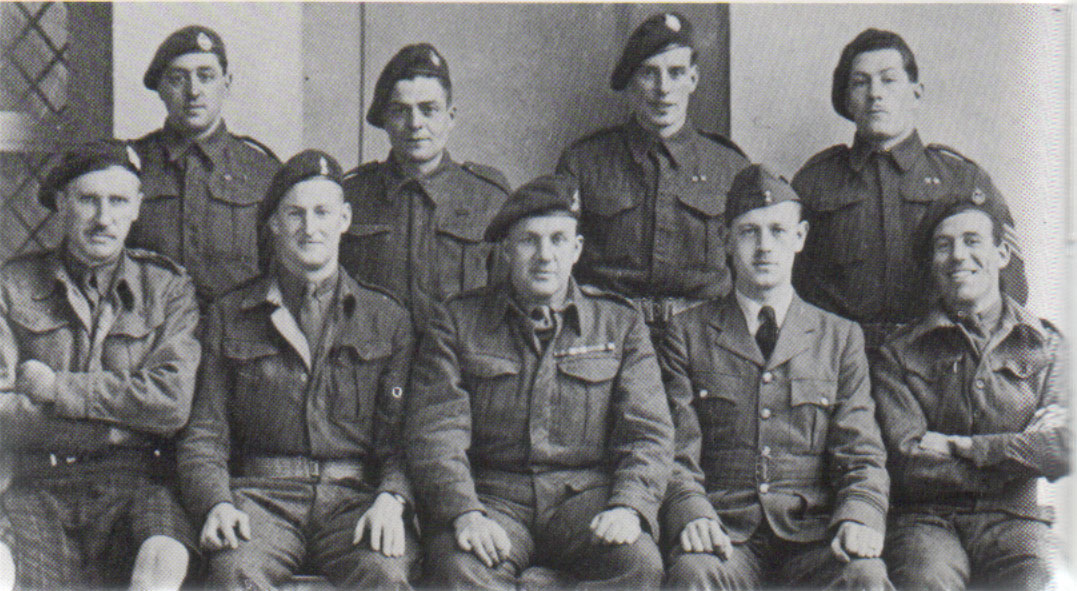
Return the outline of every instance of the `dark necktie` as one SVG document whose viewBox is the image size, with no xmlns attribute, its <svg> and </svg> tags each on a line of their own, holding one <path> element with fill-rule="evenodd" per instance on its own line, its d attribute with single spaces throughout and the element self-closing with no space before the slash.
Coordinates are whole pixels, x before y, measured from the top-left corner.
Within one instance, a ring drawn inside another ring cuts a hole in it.
<svg viewBox="0 0 1077 591">
<path fill-rule="evenodd" d="M 310 282 L 306 287 L 301 304 L 299 315 L 300 327 L 307 339 L 311 354 L 316 356 L 322 330 L 323 316 L 316 291 L 316 284 Z"/>
<path fill-rule="evenodd" d="M 529 315 L 533 331 L 542 345 L 545 346 L 555 333 L 556 323 L 553 312 L 550 306 L 543 305 L 532 308 Z"/>
<path fill-rule="evenodd" d="M 760 324 L 755 336 L 756 341 L 765 359 L 769 359 L 772 353 L 778 337 L 778 327 L 774 310 L 769 306 L 763 306 L 759 313 L 759 318 Z"/>
</svg>

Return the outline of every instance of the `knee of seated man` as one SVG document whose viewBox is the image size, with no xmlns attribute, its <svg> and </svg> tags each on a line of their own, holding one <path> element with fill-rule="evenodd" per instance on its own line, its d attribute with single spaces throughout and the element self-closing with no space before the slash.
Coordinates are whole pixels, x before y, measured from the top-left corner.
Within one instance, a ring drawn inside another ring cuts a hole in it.
<svg viewBox="0 0 1077 591">
<path fill-rule="evenodd" d="M 845 565 L 840 575 L 844 584 L 838 588 L 863 589 L 880 591 L 893 589 L 887 574 L 886 564 L 880 559 L 855 559 Z"/>
<path fill-rule="evenodd" d="M 708 553 L 677 553 L 671 559 L 666 574 L 666 587 L 674 589 L 694 589 L 707 588 L 709 582 L 715 574 L 722 570 L 722 562 L 716 555 Z"/>
<path fill-rule="evenodd" d="M 132 575 L 132 580 L 134 588 L 178 588 L 186 577 L 189 561 L 189 554 L 187 548 L 180 542 L 173 538 L 161 535 L 155 535 L 145 540 L 138 550 Z"/>
<path fill-rule="evenodd" d="M 898 589 L 916 590 L 920 591 L 964 589 L 968 582 L 968 574 L 961 560 L 944 552 L 918 552 L 913 556 L 905 556 L 901 561 L 887 560 L 890 579 Z"/>
</svg>

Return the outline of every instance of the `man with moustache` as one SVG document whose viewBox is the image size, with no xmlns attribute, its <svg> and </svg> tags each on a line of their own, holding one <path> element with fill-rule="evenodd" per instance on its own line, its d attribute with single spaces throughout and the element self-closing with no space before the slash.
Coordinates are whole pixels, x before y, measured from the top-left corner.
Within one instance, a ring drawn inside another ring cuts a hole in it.
<svg viewBox="0 0 1077 591">
<path fill-rule="evenodd" d="M 897 33 L 867 28 L 844 48 L 833 76 L 831 101 L 836 112 L 857 125 L 853 146 L 836 145 L 812 157 L 795 176 L 792 185 L 807 206 L 812 230 L 794 271 L 794 286 L 808 302 L 861 323 L 864 328 L 869 352 L 873 352 L 899 326 L 912 321 L 926 310 L 929 281 L 915 260 L 912 236 L 930 203 L 952 192 L 998 194 L 987 175 L 978 165 L 947 146 L 922 143 L 915 123 L 924 88 L 913 52 Z M 1025 302 L 1027 287 L 1010 213 L 1003 204 L 1002 211 L 1006 240 L 1010 244 L 1011 260 L 1003 274 L 1004 290 L 1020 302 Z"/>
<path fill-rule="evenodd" d="M 339 241 L 351 222 L 351 209 L 344 200 L 339 163 L 323 152 L 309 150 L 292 157 L 274 177 L 259 215 L 273 250 L 267 273 L 220 298 L 210 310 L 204 343 L 205 356 L 190 425 L 178 445 L 183 496 L 192 515 L 202 523 L 201 544 L 208 552 L 211 581 L 227 589 L 276 589 L 300 569 L 326 576 L 338 588 L 408 588 L 418 548 L 405 519 L 410 497 L 400 446 L 401 410 L 412 348 L 412 330 L 405 309 L 384 293 L 363 287 L 341 270 L 338 261 Z"/>
<path fill-rule="evenodd" d="M 579 280 L 628 296 L 641 308 L 656 339 L 674 313 L 701 301 L 728 293 L 731 284 L 724 253 L 725 229 L 722 220 L 726 193 L 735 174 L 749 163 L 737 145 L 720 135 L 695 130 L 687 115 L 689 101 L 700 81 L 691 23 L 679 13 L 660 13 L 647 18 L 632 34 L 611 77 L 611 88 L 627 93 L 631 114 L 627 123 L 597 132 L 574 143 L 563 152 L 556 170 L 575 177 L 580 185 L 582 206 L 580 229 L 588 244 L 577 270 Z"/>
<path fill-rule="evenodd" d="M 210 28 L 195 25 L 176 30 L 159 46 L 143 78 L 144 86 L 158 94 L 168 113 L 164 127 L 134 142 L 143 163 L 142 178 L 145 197 L 138 221 L 133 225 L 129 244 L 162 253 L 183 264 L 194 279 L 203 311 L 212 299 L 260 273 L 257 225 L 258 205 L 265 195 L 270 180 L 280 164 L 270 150 L 251 138 L 230 133 L 222 119 L 222 110 L 233 80 L 222 38 Z"/>
<path fill-rule="evenodd" d="M 938 295 L 926 316 L 897 334 L 881 348 L 880 360 L 872 368 L 880 422 L 889 453 L 893 503 L 885 552 L 892 579 L 899 588 L 922 590 L 976 588 L 1042 590 L 1050 583 L 1048 511 L 1038 506 L 1037 481 L 1042 476 L 1052 481 L 1068 474 L 1072 436 L 1068 426 L 1068 396 L 1063 339 L 1051 324 L 1037 318 L 999 288 L 1000 275 L 1013 258 L 1005 235 L 1006 206 L 995 197 L 974 192 L 946 196 L 931 205 L 917 234 L 918 261 L 930 270 Z"/>
<path fill-rule="evenodd" d="M 584 244 L 576 229 L 580 211 L 577 184 L 569 177 L 546 175 L 519 188 L 491 221 L 484 237 L 497 247 L 509 270 L 508 280 L 450 298 L 431 320 L 414 365 L 406 426 L 408 465 L 424 520 L 427 566 L 434 585 L 457 589 L 517 589 L 521 572 L 534 563 L 559 569 L 583 580 L 582 588 L 656 588 L 662 577 L 661 558 L 653 537 L 657 532 L 656 516 L 671 464 L 672 431 L 652 347 L 644 321 L 625 299 L 576 284 L 570 275 Z"/>
<path fill-rule="evenodd" d="M 810 226 L 802 218 L 802 203 L 786 181 L 755 164 L 736 175 L 724 215 L 729 228 L 728 248 L 734 276 L 734 292 L 676 316 L 659 354 L 676 430 L 676 463 L 663 508 L 663 526 L 671 544 L 667 584 L 672 588 L 713 589 L 801 588 L 858 589 L 890 589 L 881 555 L 889 485 L 885 465 L 885 453 L 875 417 L 862 334 L 857 324 L 809 305 L 798 297 L 790 281 L 794 260 L 803 247 Z"/>
<path fill-rule="evenodd" d="M 187 517 L 163 478 L 174 468 L 161 449 L 188 421 L 201 349 L 194 335 L 200 317 L 192 281 L 179 266 L 159 254 L 123 247 L 130 227 L 139 214 L 141 196 L 136 153 L 117 141 L 100 141 L 71 148 L 41 184 L 39 201 L 55 211 L 63 230 L 63 241 L 57 249 L 9 260 L 0 271 L 0 373 L 6 385 L 0 393 L 0 448 L 11 454 L 12 482 L 0 498 L 14 560 L 16 582 L 20 588 L 109 587 L 128 584 L 134 589 L 178 589 L 185 578 L 194 540 Z"/>
<path fill-rule="evenodd" d="M 382 287 L 401 297 L 412 312 L 417 330 L 422 328 L 435 303 L 459 292 L 488 284 L 492 245 L 483 241 L 484 228 L 508 196 L 508 182 L 499 170 L 478 164 L 454 162 L 445 148 L 457 117 L 447 62 L 433 46 L 423 43 L 404 47 L 387 63 L 376 83 L 373 100 L 366 116 L 367 123 L 386 131 L 392 148 L 386 161 L 366 163 L 345 175 L 345 194 L 355 213 L 353 223 L 342 243 L 341 262 L 345 269 L 357 278 Z"/>
</svg>

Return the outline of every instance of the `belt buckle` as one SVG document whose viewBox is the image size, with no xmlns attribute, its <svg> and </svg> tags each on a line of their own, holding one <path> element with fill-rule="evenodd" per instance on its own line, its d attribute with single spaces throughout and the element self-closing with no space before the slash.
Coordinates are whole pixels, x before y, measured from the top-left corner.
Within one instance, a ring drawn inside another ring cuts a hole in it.
<svg viewBox="0 0 1077 591">
<path fill-rule="evenodd" d="M 319 461 L 308 458 L 304 458 L 307 468 L 308 477 L 314 480 L 320 481 L 322 472 L 321 467 L 321 462 Z"/>
</svg>

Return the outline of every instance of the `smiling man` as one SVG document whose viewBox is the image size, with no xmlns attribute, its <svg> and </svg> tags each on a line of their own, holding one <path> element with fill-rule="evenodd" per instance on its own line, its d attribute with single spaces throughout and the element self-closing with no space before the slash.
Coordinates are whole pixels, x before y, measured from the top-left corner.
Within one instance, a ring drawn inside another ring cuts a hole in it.
<svg viewBox="0 0 1077 591">
<path fill-rule="evenodd" d="M 188 420 L 201 348 L 194 335 L 199 318 L 193 283 L 180 267 L 159 254 L 123 247 L 129 228 L 138 216 L 142 199 L 135 153 L 119 142 L 103 141 L 72 148 L 41 184 L 40 203 L 56 211 L 64 236 L 57 250 L 23 256 L 7 262 L 0 273 L 0 347 L 5 353 L 0 373 L 6 382 L 0 394 L 0 447 L 14 455 L 11 487 L 0 495 L 2 510 L 11 521 L 16 578 L 20 588 L 42 589 L 122 586 L 129 583 L 132 589 L 178 589 L 185 577 L 194 539 L 188 520 L 167 484 L 175 468 L 164 448 Z"/>
<path fill-rule="evenodd" d="M 260 216 L 273 252 L 265 275 L 217 300 L 209 313 L 204 361 L 190 425 L 180 442 L 179 455 L 184 498 L 192 515 L 202 523 L 201 544 L 209 553 L 210 574 L 214 583 L 228 589 L 275 589 L 302 568 L 319 573 L 341 589 L 407 588 L 418 551 L 412 530 L 405 522 L 410 497 L 400 446 L 401 411 L 412 347 L 412 330 L 405 310 L 386 294 L 363 287 L 341 270 L 338 261 L 339 241 L 351 222 L 352 210 L 343 198 L 340 166 L 330 155 L 310 149 L 291 158 L 273 179 Z"/>
<path fill-rule="evenodd" d="M 882 348 L 880 361 L 873 368 L 875 391 L 893 479 L 893 502 L 885 556 L 895 585 L 908 590 L 998 589 L 1042 590 L 1049 586 L 1049 513 L 1038 506 L 1037 478 L 1057 479 L 1068 473 L 1072 439 L 1068 424 L 1064 342 L 1053 326 L 1037 318 L 1000 290 L 1000 274 L 1014 258 L 1004 235 L 1005 206 L 995 197 L 969 193 L 950 195 L 932 204 L 917 235 L 921 264 L 928 268 L 939 296 L 925 317 L 899 333 Z"/>
<path fill-rule="evenodd" d="M 731 284 L 724 253 L 725 228 L 722 221 L 726 195 L 735 174 L 749 163 L 739 148 L 724 136 L 696 130 L 688 117 L 688 104 L 700 81 L 691 22 L 678 13 L 659 13 L 648 18 L 633 32 L 611 77 L 611 88 L 626 93 L 631 114 L 628 122 L 587 136 L 566 148 L 556 169 L 579 180 L 582 206 L 580 228 L 588 243 L 577 270 L 579 280 L 632 298 L 640 306 L 655 337 L 661 333 L 672 314 L 705 299 L 727 294 Z"/>
<path fill-rule="evenodd" d="M 492 245 L 482 240 L 487 224 L 508 196 L 508 184 L 503 174 L 494 168 L 469 162 L 461 164 L 452 160 L 446 148 L 457 116 L 447 61 L 433 46 L 424 43 L 404 47 L 386 64 L 377 81 L 372 102 L 366 116 L 367 122 L 386 131 L 392 148 L 386 161 L 366 163 L 345 175 L 345 194 L 354 211 L 353 224 L 345 236 L 340 254 L 343 267 L 357 278 L 388 289 L 405 301 L 419 330 L 423 327 L 433 305 L 451 295 L 487 284 L 490 271 Z"/>
<path fill-rule="evenodd" d="M 794 285 L 808 302 L 862 323 L 870 354 L 900 325 L 912 321 L 927 308 L 930 282 L 915 259 L 912 235 L 930 203 L 952 192 L 996 194 L 988 175 L 975 163 L 945 145 L 923 145 L 915 126 L 924 91 L 915 57 L 903 38 L 892 32 L 868 28 L 845 47 L 833 75 L 831 102 L 838 114 L 856 124 L 856 133 L 852 146 L 836 145 L 812 157 L 794 177 L 793 186 L 807 205 L 812 231 L 794 272 Z M 1027 286 L 1009 211 L 1002 205 L 1002 219 L 1006 241 L 1011 244 L 1011 261 L 1003 272 L 1004 290 L 1022 303 L 1026 298 Z"/>
<path fill-rule="evenodd" d="M 736 175 L 724 215 L 729 228 L 728 248 L 735 279 L 734 294 L 698 306 L 675 317 L 659 355 L 676 431 L 676 463 L 663 510 L 663 526 L 670 541 L 668 584 L 673 589 L 740 589 L 779 588 L 880 589 L 890 588 L 881 559 L 889 483 L 884 467 L 885 455 L 874 412 L 862 333 L 855 323 L 811 306 L 798 297 L 790 281 L 794 259 L 802 249 L 809 230 L 800 201 L 787 182 L 757 164 Z"/>
<path fill-rule="evenodd" d="M 257 224 L 258 206 L 279 163 L 270 150 L 251 138 L 230 134 L 221 115 L 233 81 L 223 41 L 214 30 L 201 26 L 189 26 L 173 32 L 158 48 L 143 78 L 145 87 L 157 93 L 168 112 L 164 127 L 134 142 L 143 163 L 143 191 L 145 195 L 141 216 L 131 229 L 130 244 L 162 253 L 185 265 L 195 282 L 203 310 L 211 299 L 259 273 L 259 250 Z"/>
<path fill-rule="evenodd" d="M 435 586 L 456 589 L 518 589 L 521 573 L 534 563 L 564 570 L 585 581 L 584 588 L 655 589 L 661 580 L 661 559 L 655 543 L 657 511 L 671 464 L 672 431 L 650 339 L 642 317 L 622 298 L 576 284 L 570 275 L 584 245 L 577 229 L 580 194 L 572 178 L 547 175 L 520 187 L 494 218 L 485 233 L 509 268 L 507 281 L 450 298 L 432 320 L 413 368 L 413 389 L 406 422 L 408 466 L 423 515 L 427 567 Z"/>
</svg>

